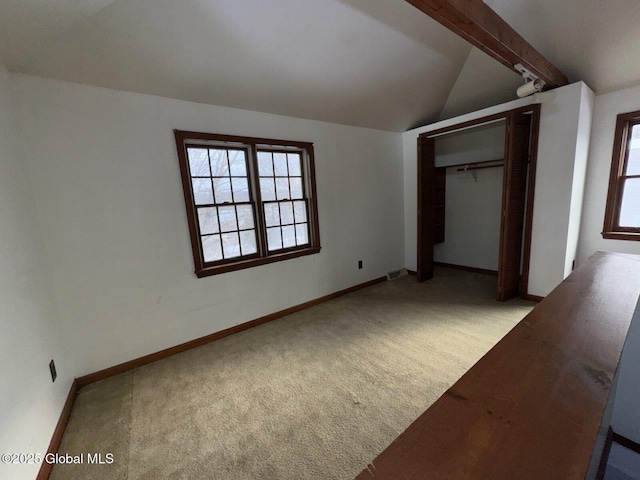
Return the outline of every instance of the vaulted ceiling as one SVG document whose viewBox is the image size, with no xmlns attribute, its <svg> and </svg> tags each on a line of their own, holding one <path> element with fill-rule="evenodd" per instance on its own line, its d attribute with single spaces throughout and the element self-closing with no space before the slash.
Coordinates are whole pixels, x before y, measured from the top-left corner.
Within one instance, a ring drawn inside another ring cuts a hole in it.
<svg viewBox="0 0 640 480">
<path fill-rule="evenodd" d="M 0 5 L 0 60 L 10 71 L 185 100 L 397 131 L 515 98 L 515 89 L 521 82 L 519 76 L 486 56 L 403 0 L 1 0 Z M 640 13 L 635 0 L 495 0 L 486 2 L 548 59 L 568 75 L 570 81 L 583 80 L 599 94 L 640 83 L 640 62 L 636 61 L 640 38 L 634 27 L 640 23 Z"/>
</svg>

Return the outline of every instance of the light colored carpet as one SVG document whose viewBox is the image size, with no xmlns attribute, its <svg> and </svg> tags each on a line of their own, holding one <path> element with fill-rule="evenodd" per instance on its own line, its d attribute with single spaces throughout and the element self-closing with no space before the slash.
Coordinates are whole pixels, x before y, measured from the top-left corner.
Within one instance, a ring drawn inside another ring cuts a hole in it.
<svg viewBox="0 0 640 480">
<path fill-rule="evenodd" d="M 113 453 L 113 465 L 59 465 L 54 467 L 51 480 L 98 479 L 156 480 L 161 479 L 353 479 L 362 469 L 535 306 L 518 299 L 502 304 L 495 301 L 495 277 L 439 268 L 434 279 L 419 285 L 413 277 L 403 277 L 367 288 L 210 344 L 88 386 L 80 391 L 59 452 L 75 455 L 88 452 Z"/>
</svg>

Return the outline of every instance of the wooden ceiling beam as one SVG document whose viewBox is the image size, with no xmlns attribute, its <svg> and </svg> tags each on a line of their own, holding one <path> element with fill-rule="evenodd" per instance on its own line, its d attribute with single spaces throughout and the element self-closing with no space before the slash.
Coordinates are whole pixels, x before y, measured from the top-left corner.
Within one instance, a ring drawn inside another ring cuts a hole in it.
<svg viewBox="0 0 640 480">
<path fill-rule="evenodd" d="M 405 0 L 501 63 L 516 72 L 515 65 L 519 63 L 541 79 L 550 87 L 558 87 L 568 84 L 567 76 L 544 57 L 487 5 L 481 0 Z"/>
</svg>

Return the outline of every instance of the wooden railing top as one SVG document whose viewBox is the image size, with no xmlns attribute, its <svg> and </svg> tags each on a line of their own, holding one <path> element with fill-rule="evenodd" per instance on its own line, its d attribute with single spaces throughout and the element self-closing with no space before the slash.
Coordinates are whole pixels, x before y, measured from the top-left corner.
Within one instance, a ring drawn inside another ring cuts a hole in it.
<svg viewBox="0 0 640 480">
<path fill-rule="evenodd" d="M 618 366 L 623 346 L 640 293 L 640 256 L 598 252 L 566 279 L 489 352 L 425 412 L 360 474 L 356 479 L 444 479 L 448 480 L 493 479 L 539 480 L 544 479 L 583 480 L 587 473 Z"/>
</svg>

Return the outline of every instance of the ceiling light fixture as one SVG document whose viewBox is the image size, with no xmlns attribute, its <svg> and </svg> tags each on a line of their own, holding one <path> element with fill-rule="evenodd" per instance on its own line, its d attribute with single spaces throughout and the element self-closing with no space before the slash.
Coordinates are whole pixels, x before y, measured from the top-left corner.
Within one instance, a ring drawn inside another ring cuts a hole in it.
<svg viewBox="0 0 640 480">
<path fill-rule="evenodd" d="M 544 88 L 545 82 L 536 75 L 529 70 L 520 63 L 514 65 L 514 69 L 521 73 L 522 76 L 526 83 L 518 88 L 516 93 L 518 97 L 522 98 L 539 92 Z"/>
</svg>

